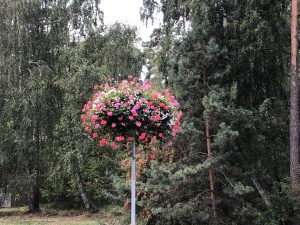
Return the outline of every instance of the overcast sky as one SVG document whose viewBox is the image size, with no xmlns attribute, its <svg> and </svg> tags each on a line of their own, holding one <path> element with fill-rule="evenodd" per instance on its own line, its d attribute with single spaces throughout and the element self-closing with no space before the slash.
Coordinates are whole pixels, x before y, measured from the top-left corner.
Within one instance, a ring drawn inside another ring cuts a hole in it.
<svg viewBox="0 0 300 225">
<path fill-rule="evenodd" d="M 142 6 L 143 0 L 101 0 L 100 7 L 101 9 L 104 13 L 104 22 L 106 25 L 110 25 L 115 23 L 117 21 L 122 22 L 122 23 L 137 27 L 139 32 L 139 36 L 145 41 L 149 40 L 149 37 L 152 32 L 153 28 L 158 27 L 159 25 L 159 21 L 156 21 L 152 27 L 151 22 L 147 26 L 140 21 L 140 9 Z"/>
</svg>

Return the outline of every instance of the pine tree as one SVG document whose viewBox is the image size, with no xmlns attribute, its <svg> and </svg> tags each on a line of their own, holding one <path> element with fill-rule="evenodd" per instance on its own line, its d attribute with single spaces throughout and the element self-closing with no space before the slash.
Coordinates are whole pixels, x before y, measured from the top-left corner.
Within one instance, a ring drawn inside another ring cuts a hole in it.
<svg viewBox="0 0 300 225">
<path fill-rule="evenodd" d="M 161 1 L 159 6 L 164 14 L 165 25 L 170 27 L 164 34 L 176 29 L 182 32 L 173 38 L 170 48 L 172 53 L 168 57 L 167 66 L 169 85 L 175 92 L 181 103 L 185 116 L 181 137 L 176 142 L 174 153 L 174 162 L 170 165 L 161 165 L 148 174 L 150 181 L 145 184 L 148 189 L 153 185 L 153 179 L 161 172 L 172 171 L 168 178 L 170 182 L 164 181 L 154 187 L 161 189 L 166 188 L 165 193 L 172 190 L 173 196 L 184 196 L 180 199 L 159 193 L 160 198 L 167 197 L 166 205 L 157 199 L 149 203 L 158 220 L 169 222 L 207 224 L 205 220 L 212 211 L 207 211 L 208 196 L 193 190 L 209 190 L 203 179 L 203 171 L 213 167 L 215 172 L 218 216 L 224 222 L 246 224 L 269 224 L 273 222 L 288 221 L 295 215 L 289 193 L 285 188 L 285 179 L 288 175 L 288 159 L 286 149 L 288 141 L 287 91 L 288 39 L 285 34 L 288 30 L 288 1 L 281 1 L 274 3 L 267 1 L 238 2 L 234 1 L 212 1 L 208 2 L 182 1 Z M 205 161 L 204 130 L 205 118 L 209 118 L 209 123 L 214 152 L 212 158 Z M 151 18 L 152 13 L 159 4 L 157 1 L 144 1 L 144 18 Z M 201 202 L 196 206 L 192 204 L 194 196 L 202 197 Z M 281 211 L 276 206 L 281 200 L 286 206 L 286 210 Z M 186 36 L 182 25 L 190 23 Z M 169 213 L 172 209 L 177 213 Z"/>
</svg>

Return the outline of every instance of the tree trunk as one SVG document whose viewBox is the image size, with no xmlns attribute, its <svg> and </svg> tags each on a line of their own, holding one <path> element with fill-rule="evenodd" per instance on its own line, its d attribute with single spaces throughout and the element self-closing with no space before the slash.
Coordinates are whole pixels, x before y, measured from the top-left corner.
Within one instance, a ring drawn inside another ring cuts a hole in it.
<svg viewBox="0 0 300 225">
<path fill-rule="evenodd" d="M 71 161 L 72 165 L 73 171 L 76 181 L 81 198 L 84 204 L 86 210 L 90 210 L 93 209 L 92 203 L 91 202 L 88 197 L 85 189 L 84 186 L 81 176 L 80 169 L 76 160 L 74 156 Z"/>
<path fill-rule="evenodd" d="M 39 211 L 40 188 L 40 130 L 38 114 L 39 116 L 39 110 L 37 107 L 36 111 L 35 120 L 34 133 L 35 153 L 34 151 L 32 156 L 33 166 L 33 173 L 34 177 L 33 179 L 30 187 L 28 201 L 29 213 L 34 213 L 38 211 Z"/>
<path fill-rule="evenodd" d="M 78 188 L 79 193 L 84 205 L 86 210 L 95 210 L 96 208 L 89 199 L 84 186 L 81 175 L 80 170 L 76 157 L 73 155 L 71 155 L 71 163 L 74 176 L 75 177 Z M 71 136 L 73 136 L 73 133 L 71 121 L 72 116 L 69 114 L 68 113 L 68 117 L 69 125 L 68 123 L 69 129 L 70 133 L 71 131 Z M 74 149 L 73 145 L 74 145 L 73 141 L 71 144 L 71 148 L 72 150 Z"/>
<path fill-rule="evenodd" d="M 34 213 L 39 211 L 39 188 L 38 184 L 35 183 L 31 185 L 29 192 L 29 201 L 28 205 L 29 209 L 29 213 Z"/>
<path fill-rule="evenodd" d="M 211 199 L 213 212 L 214 219 L 218 218 L 217 217 L 216 201 L 214 185 L 214 172 L 212 168 L 209 168 L 208 172 L 209 172 L 210 190 Z M 208 159 L 209 158 L 213 157 L 212 156 L 211 139 L 209 129 L 209 122 L 207 118 L 205 121 L 206 138 L 207 142 Z"/>
<path fill-rule="evenodd" d="M 270 207 L 271 205 L 270 197 L 269 196 L 264 190 L 258 181 L 256 176 L 254 175 L 256 174 L 252 174 L 251 177 L 251 179 L 254 185 L 257 189 L 262 198 L 267 206 Z"/>
<path fill-rule="evenodd" d="M 292 0 L 291 28 L 291 74 L 290 83 L 291 81 L 290 88 L 290 168 L 291 186 L 292 192 L 294 197 L 297 197 L 298 193 L 298 168 L 299 162 L 298 141 L 299 137 L 298 130 L 298 69 L 297 62 L 298 48 L 297 44 L 298 44 L 297 30 L 298 8 L 298 0 Z"/>
</svg>

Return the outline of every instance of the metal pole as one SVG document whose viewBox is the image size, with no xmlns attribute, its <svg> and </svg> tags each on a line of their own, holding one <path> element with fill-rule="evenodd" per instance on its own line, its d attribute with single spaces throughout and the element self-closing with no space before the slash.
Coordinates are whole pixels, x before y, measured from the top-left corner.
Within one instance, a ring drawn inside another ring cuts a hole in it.
<svg viewBox="0 0 300 225">
<path fill-rule="evenodd" d="M 136 211 L 136 151 L 135 147 L 136 143 L 135 142 L 135 138 L 132 142 L 132 160 L 131 177 L 131 225 L 136 225 L 136 217 L 135 219 Z"/>
</svg>

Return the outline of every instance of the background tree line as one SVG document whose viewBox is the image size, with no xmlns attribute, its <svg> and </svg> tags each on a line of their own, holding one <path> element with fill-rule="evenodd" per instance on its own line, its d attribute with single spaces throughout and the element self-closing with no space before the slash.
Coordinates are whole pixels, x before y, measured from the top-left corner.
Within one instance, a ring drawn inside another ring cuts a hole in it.
<svg viewBox="0 0 300 225">
<path fill-rule="evenodd" d="M 145 156 L 141 156 L 138 164 L 140 176 L 138 202 L 140 215 L 145 217 L 148 224 L 245 224 L 291 224 L 293 219 L 298 217 L 298 200 L 292 197 L 289 182 L 289 119 L 290 1 L 248 1 L 222 0 L 199 1 L 187 0 L 170 0 L 166 1 L 144 0 L 141 18 L 150 22 L 156 10 L 163 12 L 163 23 L 161 27 L 153 31 L 150 42 L 144 43 L 143 51 L 136 47 L 137 39 L 136 29 L 118 23 L 108 28 L 102 21 L 103 14 L 96 0 L 71 1 L 67 0 L 0 0 L 0 134 L 0 187 L 7 187 L 13 193 L 15 204 L 28 203 L 31 213 L 39 209 L 39 202 L 50 203 L 55 207 L 96 209 L 109 204 L 123 204 L 129 194 L 126 173 L 129 168 L 121 165 L 120 161 L 129 156 L 111 150 L 98 148 L 84 137 L 80 124 L 80 116 L 82 105 L 90 95 L 94 84 L 106 82 L 109 77 L 119 80 L 130 74 L 139 75 L 143 65 L 147 65 L 149 71 L 145 78 L 154 80 L 157 88 L 170 88 L 179 100 L 184 114 L 182 130 L 172 149 L 157 152 L 157 159 L 151 161 Z"/>
</svg>

